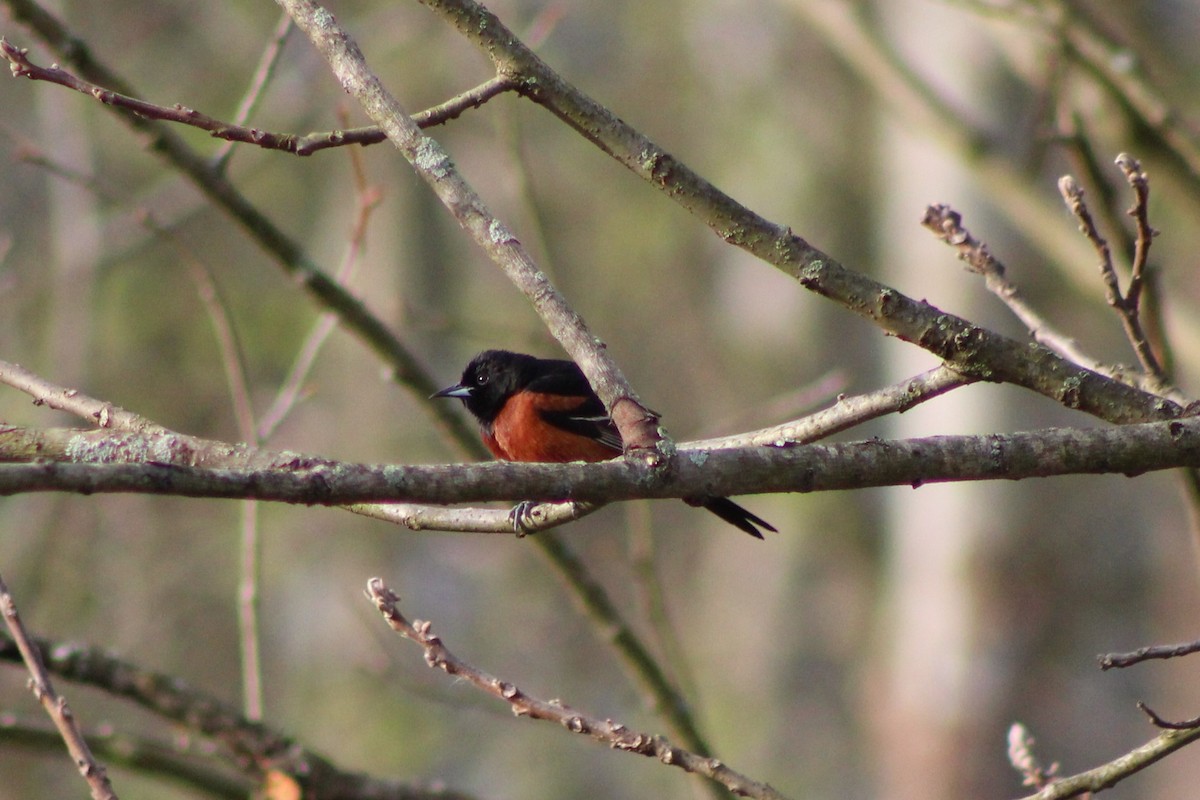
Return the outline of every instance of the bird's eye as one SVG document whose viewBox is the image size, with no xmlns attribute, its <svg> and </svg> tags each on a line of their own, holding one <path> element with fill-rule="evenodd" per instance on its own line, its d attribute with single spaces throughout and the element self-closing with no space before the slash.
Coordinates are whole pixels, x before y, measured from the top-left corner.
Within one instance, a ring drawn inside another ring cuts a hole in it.
<svg viewBox="0 0 1200 800">
<path fill-rule="evenodd" d="M 485 386 L 489 380 L 489 376 L 482 373 L 475 376 L 475 382 L 477 386 Z"/>
</svg>

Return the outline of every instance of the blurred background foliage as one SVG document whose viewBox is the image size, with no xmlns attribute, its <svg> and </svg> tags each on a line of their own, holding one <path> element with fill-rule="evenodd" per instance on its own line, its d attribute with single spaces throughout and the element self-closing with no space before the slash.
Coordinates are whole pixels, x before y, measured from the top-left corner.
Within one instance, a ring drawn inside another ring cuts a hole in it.
<svg viewBox="0 0 1200 800">
<path fill-rule="evenodd" d="M 1100 674 L 1094 654 L 1196 637 L 1196 551 L 1170 476 L 1161 475 L 746 498 L 783 532 L 759 544 L 676 502 L 611 507 L 561 532 L 686 685 L 700 723 L 723 761 L 796 797 L 1013 797 L 1024 792 L 1005 758 L 1005 731 L 1015 719 L 1031 727 L 1041 756 L 1069 774 L 1111 759 L 1153 735 L 1133 701 L 1143 698 L 1167 716 L 1192 717 L 1200 703 L 1195 661 Z M 1026 333 L 918 222 L 928 202 L 952 203 L 1045 315 L 1103 362 L 1132 362 L 1088 250 L 1056 195 L 1055 179 L 1070 170 L 1117 220 L 1130 199 L 1111 160 L 1122 150 L 1142 159 L 1153 185 L 1154 258 L 1183 391 L 1195 391 L 1198 179 L 1096 78 L 1072 62 L 1044 20 L 1077 21 L 1121 46 L 1112 65 L 1160 90 L 1180 120 L 1200 121 L 1200 6 L 1179 0 L 1110 3 L 791 0 L 545 3 L 498 0 L 489 6 L 568 79 L 745 204 L 800 234 L 850 267 L 1015 337 Z M 367 577 L 381 574 L 403 597 L 407 614 L 430 620 L 458 655 L 535 693 L 650 732 L 662 728 L 527 540 L 408 531 L 331 510 L 262 506 L 265 718 L 345 767 L 446 785 L 482 797 L 698 797 L 696 779 L 524 720 L 425 666 L 417 649 L 391 636 L 361 592 Z M 207 264 L 237 328 L 257 413 L 268 406 L 319 311 L 249 239 L 93 100 L 48 84 L 0 80 L 0 357 L 188 434 L 238 440 L 220 353 L 188 262 Z M 864 392 L 933 365 L 929 357 L 802 290 L 795 282 L 722 241 L 532 103 L 505 95 L 433 132 L 494 210 L 516 230 L 679 440 L 748 429 L 802 414 L 796 393 L 823 380 L 826 394 Z M 47 637 L 91 642 L 239 703 L 239 661 L 235 610 L 240 512 L 234 503 L 147 497 L 35 495 L 0 500 L 0 566 L 32 630 Z M 559 355 L 529 307 L 461 233 L 391 146 L 358 152 L 381 197 L 349 285 L 448 384 L 474 352 L 492 346 Z M 272 2 L 63 2 L 58 13 L 147 99 L 231 117 L 279 14 Z M 432 428 L 423 401 L 388 381 L 385 367 L 353 338 L 337 331 L 320 354 L 301 402 L 267 445 L 362 462 L 440 462 L 456 457 Z M 490 63 L 434 14 L 416 3 L 330 2 L 391 89 L 414 112 L 490 78 Z M 231 179 L 332 273 L 345 256 L 358 203 L 349 152 L 333 150 L 302 159 L 239 145 L 231 161 Z M 1028 393 L 984 384 L 845 436 L 925 435 L 1095 424 Z M 301 36 L 293 35 L 253 126 L 300 133 L 366 123 Z M 0 743 L 0 799 L 79 795 L 79 779 L 61 748 L 31 748 Z M 1186 797 L 1200 778 L 1200 757 L 1187 750 L 1112 791 L 1112 797 Z M 63 687 L 83 721 L 169 738 L 172 730 L 95 692 Z M 938 117 L 902 90 L 866 42 L 883 43 L 949 114 Z M 80 424 L 0 390 L 0 420 L 30 426 Z M 20 668 L 0 670 L 0 706 L 23 720 L 39 717 Z M 1076 124 L 1102 165 L 1107 188 L 1088 182 L 1061 133 Z M 112 769 L 122 797 L 201 797 Z M 54 60 L 29 32 L 2 15 L 4 35 L 45 65 Z M 654 572 L 672 633 L 653 620 Z M 221 145 L 200 132 L 180 130 L 203 153 Z M 144 214 L 171 231 L 170 240 L 143 225 Z"/>
</svg>

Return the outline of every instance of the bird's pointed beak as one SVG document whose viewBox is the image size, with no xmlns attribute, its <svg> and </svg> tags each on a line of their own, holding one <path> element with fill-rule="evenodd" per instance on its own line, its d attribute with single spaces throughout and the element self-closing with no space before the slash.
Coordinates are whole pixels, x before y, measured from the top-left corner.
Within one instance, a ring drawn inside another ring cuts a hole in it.
<svg viewBox="0 0 1200 800">
<path fill-rule="evenodd" d="M 439 391 L 430 396 L 430 399 L 443 398 L 451 398 L 466 399 L 470 397 L 472 393 L 471 387 L 455 384 Z"/>
</svg>

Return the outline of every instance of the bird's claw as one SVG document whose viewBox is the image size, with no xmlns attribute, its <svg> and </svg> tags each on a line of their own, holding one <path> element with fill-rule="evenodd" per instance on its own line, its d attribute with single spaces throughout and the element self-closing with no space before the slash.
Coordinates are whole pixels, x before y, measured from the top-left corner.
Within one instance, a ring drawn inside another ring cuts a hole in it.
<svg viewBox="0 0 1200 800">
<path fill-rule="evenodd" d="M 535 501 L 522 501 L 513 507 L 509 514 L 509 519 L 518 538 L 522 538 L 529 534 L 534 533 L 538 530 L 538 510 L 539 503 Z"/>
</svg>

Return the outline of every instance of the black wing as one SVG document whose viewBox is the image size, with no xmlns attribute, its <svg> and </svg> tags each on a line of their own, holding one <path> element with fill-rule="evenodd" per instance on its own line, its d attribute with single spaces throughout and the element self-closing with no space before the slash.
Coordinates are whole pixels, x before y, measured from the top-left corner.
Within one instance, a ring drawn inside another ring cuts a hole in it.
<svg viewBox="0 0 1200 800">
<path fill-rule="evenodd" d="M 617 452 L 623 451 L 623 443 L 617 430 L 600 400 L 596 395 L 578 365 L 571 361 L 546 359 L 540 361 L 538 376 L 526 386 L 531 391 L 567 397 L 579 397 L 583 402 L 569 410 L 541 412 L 542 418 L 560 429 L 595 440 Z"/>
</svg>

